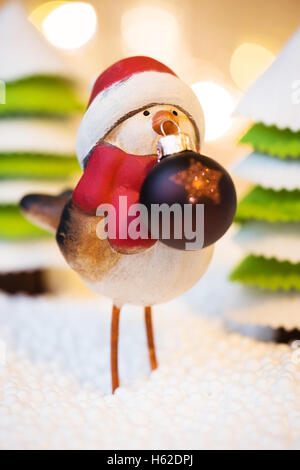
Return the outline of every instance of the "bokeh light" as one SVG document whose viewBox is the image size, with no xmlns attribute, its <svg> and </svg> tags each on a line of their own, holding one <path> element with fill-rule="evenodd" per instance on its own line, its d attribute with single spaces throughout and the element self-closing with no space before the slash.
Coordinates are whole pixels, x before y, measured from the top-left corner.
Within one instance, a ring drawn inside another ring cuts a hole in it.
<svg viewBox="0 0 300 470">
<path fill-rule="evenodd" d="M 96 31 L 97 23 L 97 18 L 95 10 L 90 4 L 83 2 L 70 2 L 61 4 L 63 2 L 51 2 L 44 6 L 44 13 L 46 7 L 50 9 L 50 11 L 42 22 L 42 30 L 48 40 L 55 46 L 59 48 L 69 50 L 79 48 L 89 41 Z M 42 11 L 31 14 L 31 20 L 36 20 L 41 17 Z M 50 5 L 54 3 L 61 3 L 58 5 Z"/>
<path fill-rule="evenodd" d="M 235 105 L 234 101 L 231 95 L 228 91 L 218 84 L 210 81 L 202 81 L 191 86 L 197 96 L 202 106 L 205 118 L 205 141 L 211 141 L 217 139 L 226 133 L 232 125 L 231 115 L 234 109 Z"/>
<path fill-rule="evenodd" d="M 176 18 L 169 12 L 161 8 L 149 6 L 142 6 L 127 11 L 122 15 L 121 27 L 123 39 L 128 53 L 139 55 L 147 55 L 162 59 L 171 57 L 176 51 L 178 35 L 178 24 Z"/>
<path fill-rule="evenodd" d="M 43 32 L 42 28 L 42 24 L 45 18 L 55 9 L 67 3 L 66 1 L 51 1 L 43 3 L 33 10 L 28 19 L 42 32 Z"/>
<path fill-rule="evenodd" d="M 272 52 L 260 45 L 253 43 L 242 43 L 234 52 L 231 59 L 230 68 L 231 74 L 233 79 L 240 89 L 243 90 L 247 89 L 256 79 L 263 72 L 271 65 L 275 57 Z"/>
</svg>

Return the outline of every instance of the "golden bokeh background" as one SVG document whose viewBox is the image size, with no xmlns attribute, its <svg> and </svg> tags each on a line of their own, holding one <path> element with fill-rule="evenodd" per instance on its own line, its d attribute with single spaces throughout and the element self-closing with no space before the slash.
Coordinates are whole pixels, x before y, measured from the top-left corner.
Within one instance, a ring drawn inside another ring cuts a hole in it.
<svg viewBox="0 0 300 470">
<path fill-rule="evenodd" d="M 231 82 L 230 65 L 231 58 L 236 48 L 243 43 L 255 43 L 275 53 L 289 37 L 300 24 L 300 2 L 296 0 L 266 0 L 262 2 L 258 0 L 245 1 L 235 0 L 184 0 L 160 1 L 134 0 L 92 0 L 88 2 L 95 7 L 98 18 L 98 28 L 94 39 L 83 50 L 75 52 L 79 63 L 84 64 L 84 73 L 91 74 L 126 55 L 126 47 L 122 33 L 122 19 L 129 11 L 136 10 L 136 18 L 137 22 L 141 21 L 141 17 L 138 13 L 137 9 L 143 9 L 148 16 L 148 29 L 143 31 L 139 41 L 145 44 L 155 31 L 156 41 L 164 49 L 163 44 L 168 41 L 168 36 L 174 37 L 174 31 L 164 30 L 157 30 L 156 26 L 161 24 L 160 17 L 155 15 L 155 12 L 167 12 L 174 17 L 178 28 L 178 39 L 174 53 L 169 55 L 169 62 L 180 71 L 184 68 L 180 63 L 184 64 L 186 60 L 192 58 L 213 64 L 215 68 L 224 74 L 225 79 Z M 48 3 L 35 0 L 23 0 L 29 12 L 33 12 L 38 6 Z M 140 45 L 137 40 L 136 47 L 137 52 Z M 157 49 L 156 53 L 159 57 L 162 53 Z M 0 4 L 6 3 L 2 0 Z M 79 71 L 83 70 L 80 66 Z"/>
<path fill-rule="evenodd" d="M 82 80 L 86 87 L 87 93 L 90 82 L 101 70 L 123 57 L 139 54 L 150 55 L 165 62 L 190 85 L 203 82 L 197 89 L 206 103 L 207 115 L 207 141 L 204 150 L 225 163 L 229 162 L 242 151 L 234 145 L 246 121 L 228 118 L 244 91 L 271 62 L 280 48 L 300 25 L 300 0 L 267 0 L 263 2 L 256 0 L 242 2 L 238 0 L 185 0 L 159 1 L 136 0 L 92 0 L 85 3 L 93 6 L 97 16 L 97 25 L 84 24 L 84 17 L 77 18 L 76 40 L 90 34 L 91 38 L 83 46 L 72 49 L 58 48 L 72 67 L 74 74 Z M 44 21 L 48 14 L 62 4 L 73 3 L 60 1 L 42 2 L 35 0 L 23 0 L 32 22 L 47 36 Z M 52 22 L 52 35 L 57 45 L 62 39 L 55 22 Z M 60 28 L 64 29 L 62 24 L 70 27 L 71 21 L 68 16 L 59 19 Z"/>
</svg>

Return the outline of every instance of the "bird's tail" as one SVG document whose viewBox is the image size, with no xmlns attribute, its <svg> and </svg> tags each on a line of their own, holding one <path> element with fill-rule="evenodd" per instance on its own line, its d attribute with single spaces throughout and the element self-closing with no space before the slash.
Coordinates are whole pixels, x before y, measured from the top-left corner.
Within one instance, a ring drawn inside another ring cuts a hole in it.
<svg viewBox="0 0 300 470">
<path fill-rule="evenodd" d="M 35 224 L 53 233 L 56 233 L 61 217 L 64 208 L 66 204 L 70 199 L 72 195 L 72 190 L 67 190 L 57 196 L 41 194 L 30 194 L 23 197 L 19 204 L 22 212 L 26 217 L 28 219 Z"/>
</svg>

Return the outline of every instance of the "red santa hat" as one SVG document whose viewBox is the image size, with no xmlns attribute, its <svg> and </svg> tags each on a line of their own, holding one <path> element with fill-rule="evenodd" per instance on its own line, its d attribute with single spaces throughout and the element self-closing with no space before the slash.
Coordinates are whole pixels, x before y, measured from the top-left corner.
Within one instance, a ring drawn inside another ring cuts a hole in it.
<svg viewBox="0 0 300 470">
<path fill-rule="evenodd" d="M 204 134 L 204 120 L 202 108 L 196 96 L 190 87 L 178 78 L 172 70 L 158 61 L 148 57 L 139 56 L 124 59 L 117 62 L 103 72 L 94 83 L 89 104 L 78 131 L 77 138 L 77 156 L 82 167 L 85 158 L 98 141 L 103 138 L 128 114 L 153 105 L 162 104 L 169 104 L 177 107 L 186 113 L 193 121 L 198 129 L 200 142 L 203 142 Z"/>
</svg>

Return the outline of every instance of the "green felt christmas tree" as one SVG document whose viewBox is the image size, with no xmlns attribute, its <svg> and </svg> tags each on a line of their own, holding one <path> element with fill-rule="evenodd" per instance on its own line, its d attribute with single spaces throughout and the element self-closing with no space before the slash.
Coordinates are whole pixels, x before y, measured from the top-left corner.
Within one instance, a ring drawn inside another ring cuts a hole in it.
<svg viewBox="0 0 300 470">
<path fill-rule="evenodd" d="M 260 323 L 285 327 L 289 313 L 289 305 L 293 302 L 293 312 L 296 304 L 300 299 L 300 102 L 297 98 L 297 77 L 300 71 L 300 29 L 282 50 L 273 64 L 252 86 L 239 105 L 236 113 L 253 119 L 254 123 L 241 139 L 240 143 L 251 145 L 253 152 L 237 164 L 235 170 L 236 174 L 252 183 L 251 189 L 239 202 L 236 219 L 240 229 L 235 238 L 245 252 L 245 256 L 231 274 L 231 280 L 253 288 L 244 295 L 257 295 L 261 303 L 265 302 L 265 309 L 259 309 L 261 317 Z M 299 315 L 292 323 L 295 328 L 300 327 L 300 308 Z M 257 290 L 263 290 L 265 296 Z"/>
<path fill-rule="evenodd" d="M 75 154 L 75 140 L 78 118 L 83 110 L 83 106 L 76 89 L 76 85 L 69 77 L 70 72 L 64 62 L 29 21 L 26 12 L 19 3 L 8 3 L 0 11 L 0 74 L 2 97 L 0 108 L 0 272 L 4 277 L 6 273 L 31 271 L 61 265 L 59 255 L 55 255 L 50 245 L 49 234 L 27 221 L 19 211 L 18 202 L 24 194 L 32 192 L 49 192 L 56 193 L 74 185 L 80 170 Z"/>
</svg>

